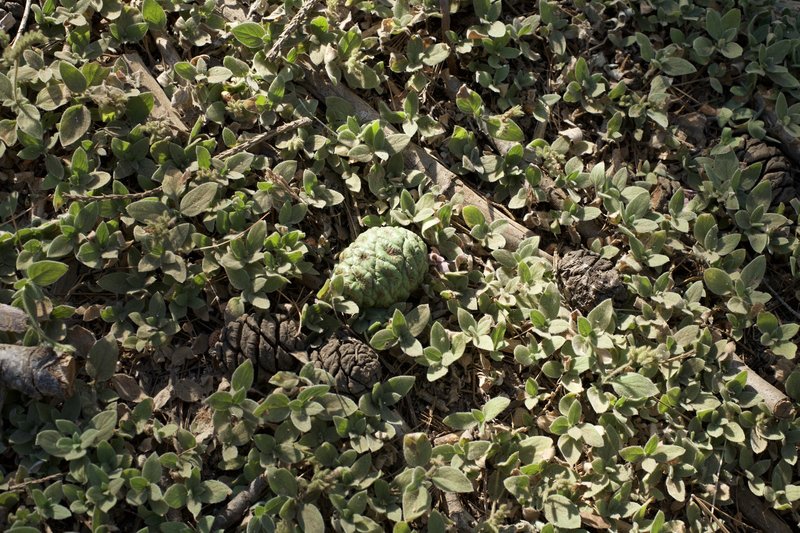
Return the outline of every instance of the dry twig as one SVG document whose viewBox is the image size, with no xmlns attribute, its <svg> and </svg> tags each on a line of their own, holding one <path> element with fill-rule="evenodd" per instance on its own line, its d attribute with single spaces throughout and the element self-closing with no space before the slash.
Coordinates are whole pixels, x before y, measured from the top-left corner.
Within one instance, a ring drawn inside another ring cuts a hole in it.
<svg viewBox="0 0 800 533">
<path fill-rule="evenodd" d="M 762 531 L 773 533 L 790 533 L 792 530 L 773 510 L 765 505 L 764 501 L 753 495 L 749 489 L 745 488 L 736 488 L 734 494 L 734 500 L 736 501 L 738 509 L 747 520 Z"/>
<path fill-rule="evenodd" d="M 733 353 L 730 363 L 730 367 L 738 373 L 743 371 L 747 371 L 747 385 L 753 389 L 763 398 L 773 415 L 779 418 L 790 418 L 794 413 L 794 409 L 792 401 L 782 392 L 761 377 L 752 369 L 737 355 Z"/>
<path fill-rule="evenodd" d="M 131 71 L 139 75 L 141 86 L 152 93 L 155 99 L 155 103 L 152 113 L 153 117 L 167 120 L 178 132 L 186 134 L 189 130 L 175 110 L 170 100 L 166 95 L 161 87 L 149 71 L 145 63 L 139 54 L 135 53 L 128 53 L 123 55 L 124 59 Z"/>
<path fill-rule="evenodd" d="M 117 200 L 136 200 L 156 195 L 161 192 L 162 188 L 163 187 L 159 186 L 155 188 L 137 193 L 119 194 L 87 195 L 73 194 L 62 194 L 62 198 L 66 200 L 79 201 Z"/>
<path fill-rule="evenodd" d="M 242 141 L 238 144 L 214 156 L 222 161 L 233 155 L 250 149 L 259 144 L 275 137 L 306 126 L 310 125 L 312 121 L 306 116 L 288 123 L 284 124 L 272 130 L 261 133 Z"/>
<path fill-rule="evenodd" d="M 313 10 L 319 0 L 306 0 L 295 15 L 289 22 L 271 48 L 265 55 L 266 61 L 275 61 L 280 55 L 287 40 L 294 36 L 302 34 L 299 30 Z"/>
<path fill-rule="evenodd" d="M 24 32 L 27 26 L 29 15 L 31 10 L 32 0 L 26 0 L 23 15 L 16 33 L 15 37 L 11 44 L 12 47 L 18 40 Z"/>
<path fill-rule="evenodd" d="M 268 484 L 266 474 L 262 474 L 252 481 L 248 487 L 231 499 L 225 509 L 216 516 L 213 524 L 212 529 L 216 530 L 220 529 L 225 530 L 239 524 L 244 514 L 252 505 L 257 500 L 266 492 Z"/>
</svg>

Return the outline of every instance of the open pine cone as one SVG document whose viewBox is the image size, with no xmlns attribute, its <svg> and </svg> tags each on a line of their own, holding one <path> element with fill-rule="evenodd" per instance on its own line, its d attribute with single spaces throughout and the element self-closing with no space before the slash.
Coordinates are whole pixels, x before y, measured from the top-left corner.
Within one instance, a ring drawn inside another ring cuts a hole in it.
<svg viewBox="0 0 800 533">
<path fill-rule="evenodd" d="M 772 208 L 782 203 L 788 206 L 792 198 L 800 198 L 800 171 L 794 168 L 790 161 L 779 148 L 750 137 L 745 137 L 743 144 L 735 151 L 739 160 L 748 166 L 758 162 L 762 163 L 761 179 L 771 183 L 773 196 Z"/>
<path fill-rule="evenodd" d="M 558 274 L 566 299 L 572 307 L 586 313 L 603 301 L 609 298 L 619 301 L 624 300 L 628 294 L 617 270 L 612 262 L 587 249 L 581 249 L 568 252 L 558 260 Z"/>
</svg>

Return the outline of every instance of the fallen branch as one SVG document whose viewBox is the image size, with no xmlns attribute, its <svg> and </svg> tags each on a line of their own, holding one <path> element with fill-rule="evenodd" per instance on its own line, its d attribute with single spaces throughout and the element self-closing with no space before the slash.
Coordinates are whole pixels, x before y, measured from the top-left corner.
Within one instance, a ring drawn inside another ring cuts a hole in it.
<svg viewBox="0 0 800 533">
<path fill-rule="evenodd" d="M 747 487 L 734 489 L 734 499 L 740 512 L 753 526 L 762 531 L 773 533 L 790 533 L 792 530 L 772 509 L 766 506 L 765 502 L 754 495 Z"/>
<path fill-rule="evenodd" d="M 426 173 L 438 187 L 440 194 L 449 197 L 460 194 L 464 205 L 473 205 L 481 211 L 488 222 L 504 219 L 507 223 L 499 231 L 505 238 L 508 249 L 516 249 L 522 241 L 534 235 L 533 232 L 498 210 L 487 199 L 464 182 L 426 151 L 412 142 L 403 153 L 406 166 Z M 357 118 L 363 123 L 380 119 L 380 114 L 352 91 L 341 83 L 334 85 L 326 78 L 318 73 L 312 65 L 306 65 L 306 77 L 301 83 L 313 96 L 322 102 L 329 97 L 337 97 L 348 101 L 353 107 Z M 384 129 L 388 133 L 398 133 L 393 127 L 387 125 Z M 540 256 L 552 262 L 552 257 L 540 250 Z"/>
<path fill-rule="evenodd" d="M 181 61 L 181 58 L 165 31 L 159 30 L 153 33 L 155 44 L 161 56 L 166 70 L 172 70 L 177 63 Z"/>
<path fill-rule="evenodd" d="M 220 529 L 225 530 L 239 524 L 244 514 L 252 505 L 257 500 L 266 492 L 268 486 L 266 474 L 262 474 L 252 481 L 247 488 L 232 498 L 224 510 L 216 516 L 211 529 L 217 530 Z"/>
<path fill-rule="evenodd" d="M 755 94 L 755 101 L 765 121 L 767 132 L 768 134 L 781 142 L 785 154 L 792 159 L 795 163 L 800 164 L 800 140 L 789 132 L 784 127 L 780 122 L 771 105 L 760 95 Z"/>
<path fill-rule="evenodd" d="M 122 56 L 128 66 L 132 71 L 140 76 L 140 85 L 153 94 L 155 100 L 155 104 L 152 113 L 153 117 L 167 120 L 175 129 L 182 133 L 188 133 L 189 130 L 175 110 L 170 100 L 166 95 L 161 87 L 149 71 L 146 65 L 140 56 L 136 53 L 127 53 Z"/>
<path fill-rule="evenodd" d="M 474 517 L 468 512 L 464 508 L 458 494 L 449 492 L 445 492 L 444 494 L 448 512 L 448 516 L 454 521 L 456 531 L 473 531 L 475 527 L 476 521 Z"/>
<path fill-rule="evenodd" d="M 5 331 L 17 333 L 26 333 L 28 326 L 28 315 L 21 309 L 5 304 L 0 304 L 0 331 Z"/>
<path fill-rule="evenodd" d="M 753 389 L 763 398 L 773 415 L 779 418 L 790 418 L 794 413 L 794 409 L 792 401 L 782 392 L 761 377 L 752 369 L 737 355 L 733 353 L 730 363 L 730 367 L 738 373 L 745 371 L 747 372 L 747 385 Z"/>
<path fill-rule="evenodd" d="M 64 399 L 72 395 L 74 386 L 75 370 L 75 361 L 70 355 L 57 355 L 52 348 L 43 346 L 25 347 L 16 345 L 0 344 L 0 385 L 19 391 L 34 398 L 50 397 L 60 399 Z"/>
</svg>

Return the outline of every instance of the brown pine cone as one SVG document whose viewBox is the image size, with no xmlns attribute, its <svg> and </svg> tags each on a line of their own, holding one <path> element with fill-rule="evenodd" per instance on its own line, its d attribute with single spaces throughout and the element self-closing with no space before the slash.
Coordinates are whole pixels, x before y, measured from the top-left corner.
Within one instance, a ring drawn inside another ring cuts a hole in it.
<svg viewBox="0 0 800 533">
<path fill-rule="evenodd" d="M 371 389 L 381 378 L 381 368 L 378 356 L 370 346 L 358 339 L 343 333 L 332 336 L 323 346 L 311 352 L 311 358 L 315 365 L 331 374 L 334 379 L 334 385 L 338 392 L 347 392 L 356 395 Z"/>
<path fill-rule="evenodd" d="M 306 359 L 307 338 L 301 333 L 299 323 L 280 313 L 274 313 L 267 315 L 244 315 L 229 323 L 222 329 L 219 340 L 216 344 L 216 354 L 227 372 L 231 373 L 243 362 L 248 359 L 252 362 L 256 373 L 256 380 L 266 381 L 277 372 L 297 370 Z"/>
<path fill-rule="evenodd" d="M 747 166 L 758 162 L 762 163 L 761 179 L 771 182 L 773 198 L 772 203 L 773 208 L 782 203 L 788 206 L 792 198 L 800 198 L 797 193 L 800 188 L 800 171 L 794 168 L 790 161 L 779 148 L 750 137 L 744 137 L 744 142 L 736 151 L 737 158 Z"/>
<path fill-rule="evenodd" d="M 570 306 L 586 314 L 603 301 L 610 298 L 618 302 L 624 301 L 627 296 L 627 290 L 623 284 L 619 273 L 612 262 L 587 249 L 581 249 L 568 252 L 558 260 L 558 275 L 566 299 Z"/>
</svg>

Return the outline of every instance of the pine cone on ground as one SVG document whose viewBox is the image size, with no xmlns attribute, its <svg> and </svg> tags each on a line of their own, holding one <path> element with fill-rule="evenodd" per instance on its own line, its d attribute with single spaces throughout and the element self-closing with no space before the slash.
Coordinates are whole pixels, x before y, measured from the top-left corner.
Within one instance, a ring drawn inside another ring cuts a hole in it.
<svg viewBox="0 0 800 533">
<path fill-rule="evenodd" d="M 574 308 L 586 313 L 608 298 L 620 302 L 625 300 L 627 296 L 627 290 L 623 284 L 619 273 L 612 262 L 587 249 L 581 249 L 568 252 L 558 260 L 558 275 L 568 303 Z"/>
<path fill-rule="evenodd" d="M 360 235 L 341 253 L 339 262 L 332 271 L 334 276 L 342 276 L 344 280 L 344 296 L 354 302 L 362 309 L 373 307 L 385 308 L 408 298 L 412 292 L 420 286 L 428 267 L 426 244 L 418 235 L 406 229 L 397 227 L 376 227 L 369 229 Z"/>
<path fill-rule="evenodd" d="M 340 392 L 347 392 L 356 395 L 371 389 L 374 384 L 380 381 L 381 375 L 381 368 L 378 356 L 370 346 L 358 339 L 345 334 L 337 334 L 332 337 L 322 346 L 312 352 L 311 358 L 317 368 L 321 368 L 333 376 L 335 389 Z"/>
<path fill-rule="evenodd" d="M 298 369 L 306 358 L 306 338 L 300 331 L 299 323 L 280 313 L 275 313 L 268 315 L 244 315 L 229 323 L 222 329 L 219 340 L 216 345 L 216 354 L 227 372 L 231 373 L 243 362 L 249 359 L 253 364 L 257 380 L 267 380 L 278 371 L 289 371 Z"/>
<path fill-rule="evenodd" d="M 735 152 L 741 162 L 748 166 L 758 162 L 762 163 L 761 179 L 771 183 L 773 197 L 772 204 L 773 208 L 782 203 L 788 206 L 792 198 L 800 198 L 800 171 L 794 168 L 791 162 L 779 148 L 750 137 L 744 137 L 744 142 Z"/>
<path fill-rule="evenodd" d="M 283 313 L 274 313 L 269 315 L 243 315 L 222 328 L 219 339 L 215 344 L 215 354 L 229 376 L 244 360 L 250 360 L 254 366 L 256 382 L 267 382 L 277 371 L 297 371 L 308 359 L 308 340 L 300 331 L 300 324 Z M 357 395 L 369 389 L 381 379 L 381 369 L 378 355 L 365 343 L 344 333 L 340 333 L 333 336 L 323 344 L 312 351 L 310 359 L 318 367 L 333 375 L 335 388 L 339 392 Z"/>
</svg>

